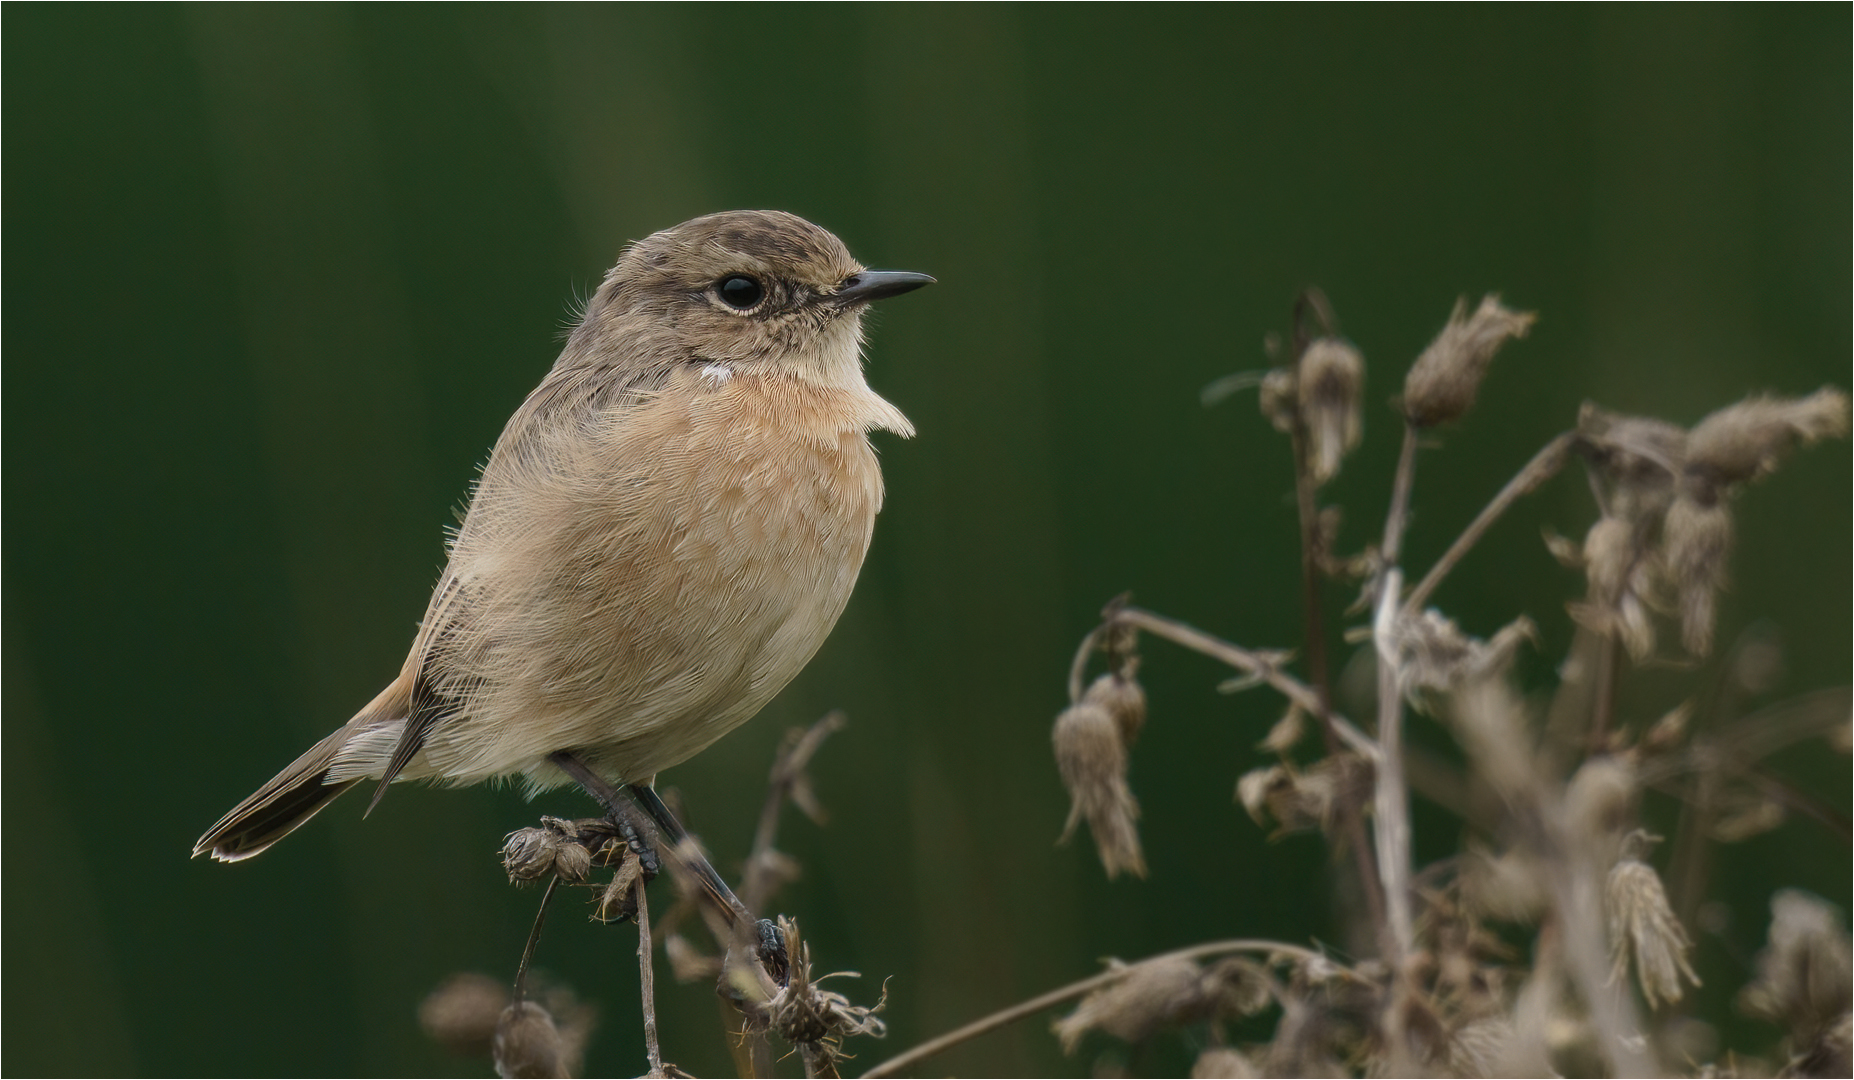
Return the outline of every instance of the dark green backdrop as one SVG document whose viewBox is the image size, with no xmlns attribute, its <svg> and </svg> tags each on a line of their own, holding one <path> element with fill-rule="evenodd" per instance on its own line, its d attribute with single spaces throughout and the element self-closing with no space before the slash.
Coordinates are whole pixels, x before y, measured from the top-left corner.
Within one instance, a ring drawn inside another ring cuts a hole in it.
<svg viewBox="0 0 1854 1080">
<path fill-rule="evenodd" d="M 1846 6 L 1727 8 L 296 7 L 12 6 L 4 33 L 4 564 L 5 1072 L 389 1075 L 457 1070 L 415 1031 L 416 1001 L 453 970 L 511 973 L 535 896 L 507 887 L 492 856 L 502 834 L 543 812 L 586 812 L 565 793 L 528 806 L 513 791 L 398 789 L 367 822 L 345 801 L 262 860 L 229 868 L 184 857 L 202 828 L 370 696 L 397 668 L 441 559 L 440 533 L 507 415 L 552 360 L 562 325 L 626 240 L 721 207 L 780 206 L 832 227 L 869 264 L 933 272 L 942 282 L 879 313 L 868 377 L 919 425 L 915 441 L 880 438 L 890 495 L 855 602 L 817 662 L 755 723 L 669 776 L 724 867 L 743 855 L 779 732 L 840 706 L 853 720 L 816 767 L 829 828 L 789 819 L 783 841 L 807 872 L 779 905 L 802 919 L 824 967 L 862 970 L 859 1000 L 890 976 L 892 1038 L 858 1047 L 864 1061 L 1123 957 L 1225 935 L 1333 936 L 1325 855 L 1312 837 L 1269 845 L 1229 799 L 1278 703 L 1216 696 L 1214 665 L 1154 644 L 1146 665 L 1154 717 L 1134 760 L 1152 878 L 1105 883 L 1088 844 L 1055 848 L 1066 805 L 1047 748 L 1072 646 L 1115 592 L 1257 646 L 1299 640 L 1287 450 L 1245 399 L 1205 412 L 1196 392 L 1215 376 L 1255 366 L 1299 286 L 1321 283 L 1372 364 L 1367 449 L 1337 485 L 1356 547 L 1381 515 L 1394 437 L 1386 400 L 1457 294 L 1496 290 L 1542 319 L 1496 366 L 1478 409 L 1425 459 L 1410 547 L 1418 565 L 1586 398 L 1687 423 L 1754 388 L 1796 393 L 1848 379 L 1850 350 L 1850 15 Z M 1850 452 L 1837 444 L 1809 453 L 1746 497 L 1723 639 L 1765 618 L 1784 635 L 1790 691 L 1847 681 L 1850 652 Z M 1577 536 L 1592 514 L 1582 479 L 1566 476 L 1526 505 L 1437 599 L 1480 633 L 1523 610 L 1542 621 L 1548 657 L 1569 638 L 1561 601 L 1578 585 L 1538 544 L 1543 524 Z M 1731 920 L 1699 945 L 1709 1007 L 1726 1000 L 1762 936 L 1769 888 L 1798 883 L 1848 903 L 1846 843 L 1795 823 L 1733 852 L 1720 877 Z M 605 1007 L 591 1069 L 641 1072 L 631 930 L 589 926 L 562 908 L 540 962 Z M 941 1062 L 957 1074 L 1073 1071 L 1036 1020 Z M 727 1068 L 706 989 L 666 990 L 666 1055 L 700 1073 Z M 1656 671 L 1626 687 L 1626 718 L 1656 715 L 1692 677 Z M 1848 763 L 1828 756 L 1806 782 L 1846 812 Z M 1422 812 L 1418 853 L 1451 850 L 1460 825 Z"/>
</svg>

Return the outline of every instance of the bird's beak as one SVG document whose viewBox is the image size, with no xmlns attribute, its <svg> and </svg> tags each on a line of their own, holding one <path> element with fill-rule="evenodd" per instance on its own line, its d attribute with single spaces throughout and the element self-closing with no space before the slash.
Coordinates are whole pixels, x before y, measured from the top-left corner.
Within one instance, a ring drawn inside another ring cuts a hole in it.
<svg viewBox="0 0 1854 1080">
<path fill-rule="evenodd" d="M 899 295 L 936 282 L 933 277 L 919 273 L 896 271 L 865 270 L 846 278 L 839 287 L 833 298 L 841 306 L 846 307 Z"/>
</svg>

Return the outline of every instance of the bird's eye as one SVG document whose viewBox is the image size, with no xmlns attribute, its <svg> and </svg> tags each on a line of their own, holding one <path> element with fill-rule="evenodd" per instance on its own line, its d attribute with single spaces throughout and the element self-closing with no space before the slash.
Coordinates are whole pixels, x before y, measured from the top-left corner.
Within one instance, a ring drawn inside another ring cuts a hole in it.
<svg viewBox="0 0 1854 1080">
<path fill-rule="evenodd" d="M 764 296 L 764 289 L 758 281 L 750 277 L 735 275 L 724 279 L 717 285 L 717 290 L 722 300 L 730 306 L 738 310 L 747 310 L 758 304 Z"/>
</svg>

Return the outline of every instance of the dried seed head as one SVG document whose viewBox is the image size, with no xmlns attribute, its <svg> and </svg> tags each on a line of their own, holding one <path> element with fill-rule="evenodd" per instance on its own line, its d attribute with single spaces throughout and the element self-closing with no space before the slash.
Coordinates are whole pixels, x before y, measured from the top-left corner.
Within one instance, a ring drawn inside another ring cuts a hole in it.
<svg viewBox="0 0 1854 1080">
<path fill-rule="evenodd" d="M 813 978 L 808 947 L 802 941 L 795 923 L 782 917 L 779 922 L 791 963 L 785 985 L 776 992 L 766 1006 L 772 1030 L 805 1051 L 808 1075 L 819 1075 L 819 1066 L 828 1065 L 833 1076 L 838 1047 L 844 1038 L 856 1035 L 885 1036 L 886 1024 L 875 1016 L 886 1006 L 886 991 L 873 1007 L 854 1006 L 844 995 L 819 987 L 824 978 L 857 976 L 853 971 Z"/>
<path fill-rule="evenodd" d="M 1620 639 L 1638 662 L 1652 653 L 1655 642 L 1654 629 L 1645 598 L 1653 591 L 1653 562 L 1642 552 L 1641 539 L 1647 531 L 1625 518 L 1606 515 L 1593 524 L 1586 536 L 1581 557 L 1588 580 L 1588 602 L 1568 604 L 1569 611 L 1580 624 L 1597 633 Z"/>
<path fill-rule="evenodd" d="M 1461 903 L 1473 913 L 1483 917 L 1521 923 L 1535 923 L 1545 910 L 1547 902 L 1546 884 L 1537 861 L 1516 849 L 1497 856 L 1472 845 L 1465 856 L 1460 874 Z"/>
<path fill-rule="evenodd" d="M 1263 374 L 1259 388 L 1259 406 L 1262 414 L 1278 432 L 1285 434 L 1293 432 L 1297 405 L 1296 385 L 1293 370 L 1286 368 L 1274 368 Z"/>
<path fill-rule="evenodd" d="M 1204 1049 L 1195 1060 L 1190 1073 L 1191 1080 L 1251 1080 L 1263 1075 L 1251 1061 L 1238 1050 L 1225 1046 L 1214 1046 Z"/>
<path fill-rule="evenodd" d="M 1337 753 L 1320 760 L 1308 769 L 1297 772 L 1281 765 L 1249 772 L 1239 779 L 1236 796 L 1259 826 L 1265 824 L 1264 812 L 1278 824 L 1274 838 L 1299 831 L 1329 828 L 1344 810 L 1362 805 L 1369 792 L 1374 776 L 1370 764 L 1355 753 Z"/>
<path fill-rule="evenodd" d="M 1240 777 L 1237 784 L 1235 798 L 1259 827 L 1267 824 L 1265 815 L 1270 792 L 1278 785 L 1289 782 L 1292 774 L 1283 765 L 1277 765 L 1251 770 Z"/>
<path fill-rule="evenodd" d="M 1599 755 L 1588 759 L 1571 778 L 1563 798 L 1565 822 L 1570 838 L 1584 850 L 1596 866 L 1611 865 L 1620 857 L 1625 837 L 1634 824 L 1638 786 L 1633 768 L 1622 758 L 1612 755 Z"/>
<path fill-rule="evenodd" d="M 512 882 L 535 880 L 554 872 L 556 857 L 567 844 L 557 832 L 543 827 L 527 827 L 507 834 L 501 854 L 503 865 Z"/>
<path fill-rule="evenodd" d="M 1123 870 L 1144 877 L 1145 866 L 1135 823 L 1139 809 L 1126 781 L 1127 758 L 1120 723 L 1101 706 L 1085 702 L 1063 711 L 1053 727 L 1052 738 L 1059 771 L 1073 803 L 1061 839 L 1066 841 L 1084 816 L 1088 821 L 1103 865 L 1110 879 Z"/>
<path fill-rule="evenodd" d="M 1854 1067 L 1854 1014 L 1843 1012 L 1837 1020 L 1813 1038 L 1800 1046 L 1791 1061 L 1779 1075 L 1795 1077 L 1838 1077 L 1850 1075 Z"/>
<path fill-rule="evenodd" d="M 1134 744 L 1146 720 L 1147 707 L 1145 694 L 1135 675 L 1138 663 L 1134 659 L 1122 671 L 1099 676 L 1087 689 L 1083 701 L 1105 710 L 1117 722 L 1123 744 L 1129 748 Z"/>
<path fill-rule="evenodd" d="M 1331 337 L 1314 339 L 1300 358 L 1298 370 L 1298 396 L 1302 422 L 1306 434 L 1309 459 L 1315 482 L 1322 484 L 1337 475 L 1344 455 L 1359 444 L 1362 434 L 1362 392 L 1364 377 L 1364 361 L 1358 350 L 1348 342 Z"/>
<path fill-rule="evenodd" d="M 1776 893 L 1771 902 L 1772 920 L 1765 949 L 1758 956 L 1756 978 L 1739 992 L 1737 1004 L 1746 1013 L 1785 1026 L 1798 1043 L 1807 1043 L 1842 1021 L 1850 1009 L 1850 983 L 1854 976 L 1849 937 L 1842 912 L 1829 902 L 1801 890 L 1785 889 Z"/>
<path fill-rule="evenodd" d="M 544 1078 L 569 1076 L 563 1052 L 565 1048 L 559 1031 L 552 1017 L 544 1007 L 534 1001 L 518 1001 L 506 1006 L 499 1019 L 492 1039 L 494 1061 L 498 1075 L 504 1078 Z"/>
<path fill-rule="evenodd" d="M 596 903 L 594 918 L 603 922 L 634 921 L 637 914 L 637 899 L 635 891 L 643 877 L 641 861 L 626 848 L 626 857 L 621 860 L 611 879 L 603 889 Z"/>
<path fill-rule="evenodd" d="M 1521 805 L 1535 798 L 1540 777 L 1533 751 L 1535 739 L 1523 704 L 1506 680 L 1494 678 L 1468 681 L 1454 694 L 1448 716 L 1451 724 L 1476 769 L 1494 791 L 1512 804 Z"/>
<path fill-rule="evenodd" d="M 1684 495 L 1675 499 L 1666 516 L 1663 530 L 1662 562 L 1678 594 L 1683 644 L 1694 656 L 1710 653 L 1716 616 L 1716 596 L 1726 581 L 1726 561 L 1733 541 L 1733 523 L 1729 509 L 1722 501 L 1707 505 Z"/>
<path fill-rule="evenodd" d="M 1223 976 L 1205 972 L 1190 959 L 1160 957 L 1125 967 L 1125 976 L 1086 996 L 1073 1012 L 1052 1025 L 1066 1053 L 1073 1053 L 1086 1033 L 1095 1029 L 1127 1042 L 1137 1043 L 1168 1027 L 1195 1022 L 1215 1015 L 1224 995 Z"/>
<path fill-rule="evenodd" d="M 1677 426 L 1657 419 L 1616 414 L 1587 402 L 1581 408 L 1577 427 L 1578 447 L 1607 483 L 1609 498 L 1608 514 L 1641 526 L 1650 525 L 1665 510 L 1686 457 L 1687 433 Z"/>
<path fill-rule="evenodd" d="M 1768 832 L 1782 825 L 1788 816 L 1783 804 L 1754 789 L 1746 788 L 1731 788 L 1720 795 L 1715 811 L 1716 815 L 1710 823 L 1707 831 L 1709 836 L 1720 843 L 1737 843 Z"/>
<path fill-rule="evenodd" d="M 1228 1018 L 1251 1016 L 1261 1012 L 1273 1003 L 1272 983 L 1267 971 L 1261 964 L 1245 957 L 1237 956 L 1223 959 L 1212 965 L 1206 970 L 1208 992 L 1216 996 L 1216 1015 Z"/>
<path fill-rule="evenodd" d="M 1586 535 L 1582 554 L 1592 600 L 1613 606 L 1622 595 L 1637 557 L 1634 526 L 1622 519 L 1606 516 L 1596 521 Z"/>
<path fill-rule="evenodd" d="M 485 1057 L 490 1054 L 499 1019 L 509 1000 L 508 987 L 500 981 L 480 973 L 461 973 L 451 977 L 420 1004 L 418 1014 L 419 1026 L 428 1037 L 452 1054 L 471 1057 Z"/>
<path fill-rule="evenodd" d="M 1299 742 L 1306 730 L 1305 713 L 1298 704 L 1291 704 L 1286 712 L 1271 728 L 1266 737 L 1257 744 L 1257 749 L 1283 756 Z"/>
<path fill-rule="evenodd" d="M 1670 753 L 1684 744 L 1694 708 L 1694 700 L 1688 699 L 1665 714 L 1644 734 L 1637 748 L 1645 754 L 1656 755 Z"/>
<path fill-rule="evenodd" d="M 1612 983 L 1625 979 L 1632 953 L 1639 983 L 1649 1008 L 1658 1008 L 1660 1002 L 1676 1003 L 1683 997 L 1682 976 L 1695 986 L 1702 985 L 1686 959 L 1692 943 L 1668 903 L 1661 881 L 1655 871 L 1640 859 L 1653 839 L 1639 829 L 1630 834 L 1623 856 L 1609 872 L 1605 893 L 1612 953 Z"/>
<path fill-rule="evenodd" d="M 1466 635 L 1444 615 L 1432 608 L 1411 616 L 1399 618 L 1396 630 L 1400 688 L 1413 706 L 1427 710 L 1426 692 L 1449 693 L 1465 683 L 1500 674 L 1510 665 L 1523 641 L 1536 640 L 1536 626 L 1523 616 L 1496 632 L 1493 638 L 1485 642 Z"/>
<path fill-rule="evenodd" d="M 1694 427 L 1688 439 L 1685 479 L 1699 501 L 1714 502 L 1728 485 L 1749 481 L 1771 472 L 1795 443 L 1846 437 L 1849 430 L 1849 399 L 1837 388 L 1825 387 L 1804 398 L 1784 399 L 1763 396 L 1753 397 L 1710 414 Z"/>
<path fill-rule="evenodd" d="M 614 834 L 610 825 L 602 819 L 589 819 L 580 823 L 544 815 L 541 826 L 521 829 L 507 835 L 501 854 L 504 867 L 512 882 L 531 881 L 553 873 L 570 882 L 584 881 L 594 861 L 593 847 L 605 848 Z"/>
<path fill-rule="evenodd" d="M 580 844 L 573 841 L 561 844 L 554 859 L 554 872 L 567 882 L 584 882 L 592 866 L 592 853 Z"/>
<path fill-rule="evenodd" d="M 1428 427 L 1457 419 L 1472 406 L 1480 383 L 1492 358 L 1508 339 L 1524 337 L 1537 317 L 1534 313 L 1515 312 L 1501 305 L 1496 295 L 1487 295 L 1472 315 L 1467 314 L 1465 298 L 1458 300 L 1447 324 L 1416 361 L 1406 378 L 1402 407 L 1408 422 L 1419 427 Z"/>
<path fill-rule="evenodd" d="M 699 982 L 712 982 L 721 974 L 722 963 L 719 958 L 703 953 L 680 933 L 671 933 L 664 938 L 664 951 L 676 980 L 682 983 Z"/>
</svg>

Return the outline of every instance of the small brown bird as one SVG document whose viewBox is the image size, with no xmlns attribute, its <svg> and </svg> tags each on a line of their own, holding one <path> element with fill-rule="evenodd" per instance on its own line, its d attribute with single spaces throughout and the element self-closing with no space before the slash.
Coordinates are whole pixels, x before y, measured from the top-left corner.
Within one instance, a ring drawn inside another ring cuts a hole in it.
<svg viewBox="0 0 1854 1080">
<path fill-rule="evenodd" d="M 610 783 L 627 785 L 661 827 L 679 833 L 647 787 L 656 774 L 691 757 L 757 713 L 816 653 L 847 603 L 869 544 L 884 487 L 868 431 L 913 432 L 907 418 L 867 386 L 861 367 L 865 305 L 931 283 L 925 274 L 864 270 L 832 233 L 788 213 L 741 210 L 698 218 L 634 243 L 605 277 L 555 365 L 509 421 L 485 466 L 416 639 L 397 678 L 341 728 L 324 738 L 205 833 L 193 850 L 229 863 L 261 853 L 355 784 L 377 779 L 375 802 L 394 779 L 428 779 L 460 784 L 520 775 L 537 791 L 575 779 L 612 808 Z"/>
</svg>

